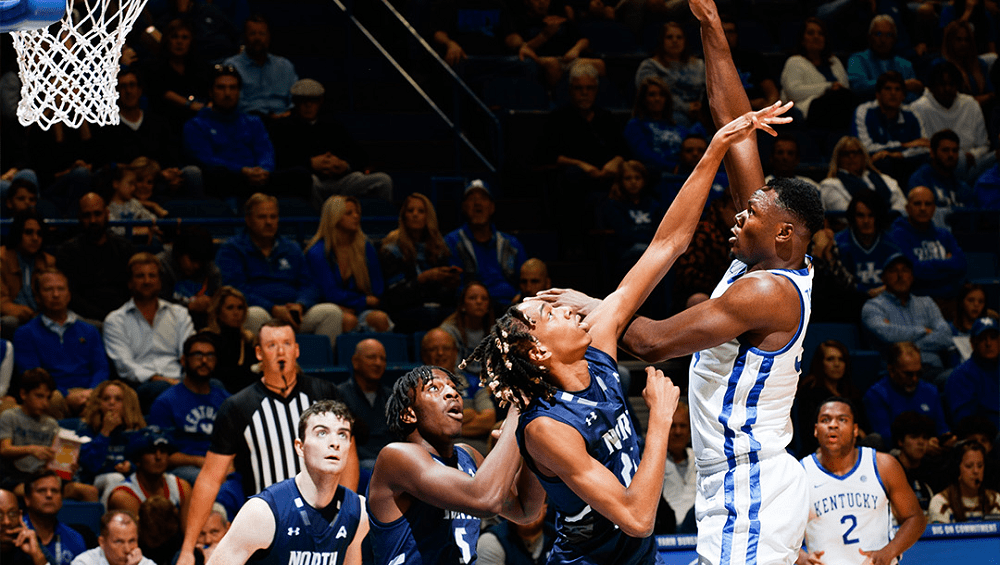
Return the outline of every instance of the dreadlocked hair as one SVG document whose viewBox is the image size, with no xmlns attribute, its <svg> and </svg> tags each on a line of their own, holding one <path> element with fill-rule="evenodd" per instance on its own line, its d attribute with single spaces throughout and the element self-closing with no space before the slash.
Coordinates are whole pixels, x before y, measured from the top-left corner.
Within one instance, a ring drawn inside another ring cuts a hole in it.
<svg viewBox="0 0 1000 565">
<path fill-rule="evenodd" d="M 482 378 L 502 407 L 513 404 L 523 411 L 526 406 L 537 399 L 551 400 L 556 389 L 544 379 L 547 369 L 537 365 L 530 360 L 530 353 L 537 343 L 536 338 L 529 333 L 532 325 L 519 308 L 515 305 L 509 307 L 505 315 L 498 319 L 487 335 L 467 359 L 463 360 L 458 368 L 463 369 L 469 361 L 480 361 L 482 365 Z"/>
<path fill-rule="evenodd" d="M 439 371 L 448 377 L 456 391 L 460 393 L 467 387 L 467 383 L 453 374 L 448 370 L 437 366 L 422 365 L 410 371 L 396 380 L 393 386 L 393 390 L 386 403 L 385 415 L 387 424 L 391 432 L 395 433 L 399 438 L 404 439 L 417 428 L 415 423 L 408 423 L 403 420 L 403 416 L 408 409 L 413 406 L 417 389 L 435 378 L 434 371 Z"/>
</svg>

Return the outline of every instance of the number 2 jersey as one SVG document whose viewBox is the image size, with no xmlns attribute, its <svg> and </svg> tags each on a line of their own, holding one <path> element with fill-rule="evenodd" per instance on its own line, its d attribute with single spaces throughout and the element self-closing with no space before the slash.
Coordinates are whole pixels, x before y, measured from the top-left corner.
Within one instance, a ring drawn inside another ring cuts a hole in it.
<svg viewBox="0 0 1000 565">
<path fill-rule="evenodd" d="M 657 563 L 656 547 L 652 536 L 640 539 L 626 535 L 612 522 L 594 510 L 557 477 L 547 477 L 538 472 L 525 446 L 524 430 L 529 423 L 538 418 L 545 417 L 567 424 L 577 430 L 583 438 L 589 455 L 609 469 L 623 486 L 629 486 L 640 459 L 637 440 L 621 388 L 615 361 L 606 353 L 591 347 L 585 353 L 592 381 L 587 389 L 573 393 L 558 391 L 550 402 L 540 400 L 532 403 L 521 416 L 516 436 L 524 459 L 537 476 L 548 495 L 549 503 L 557 509 L 556 523 L 557 537 L 548 563 L 593 564 L 597 565 Z"/>
<path fill-rule="evenodd" d="M 409 508 L 400 518 L 388 523 L 377 521 L 369 506 L 368 511 L 370 527 L 369 533 L 376 565 L 468 565 L 476 562 L 476 550 L 480 529 L 480 519 L 460 512 L 441 509 L 414 498 Z M 455 446 L 456 460 L 452 466 L 473 477 L 477 470 L 476 460 L 463 448 Z M 439 464 L 448 465 L 446 461 L 436 455 L 430 454 Z"/>
<path fill-rule="evenodd" d="M 875 449 L 859 446 L 855 466 L 847 474 L 840 476 L 831 473 L 822 467 L 815 454 L 802 458 L 801 462 L 807 474 L 809 493 L 809 516 L 806 531 L 805 541 L 809 552 L 824 551 L 822 558 L 824 563 L 845 564 L 862 564 L 866 559 L 858 550 L 871 551 L 881 549 L 890 542 L 892 529 L 890 507 L 886 491 L 878 472 Z"/>
<path fill-rule="evenodd" d="M 253 554 L 247 563 L 262 563 L 272 565 L 342 565 L 347 551 L 357 531 L 361 514 L 360 497 L 354 492 L 339 485 L 331 504 L 323 509 L 316 509 L 304 501 L 293 477 L 271 486 L 256 496 L 268 504 L 275 519 L 274 537 L 270 546 Z"/>
</svg>

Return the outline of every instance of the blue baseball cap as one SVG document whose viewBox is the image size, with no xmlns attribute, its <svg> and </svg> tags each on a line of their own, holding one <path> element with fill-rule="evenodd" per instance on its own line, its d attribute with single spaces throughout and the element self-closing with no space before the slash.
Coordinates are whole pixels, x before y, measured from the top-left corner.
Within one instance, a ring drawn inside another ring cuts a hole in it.
<svg viewBox="0 0 1000 565">
<path fill-rule="evenodd" d="M 989 317 L 981 317 L 975 321 L 970 331 L 970 338 L 976 338 L 985 332 L 992 331 L 996 333 L 1000 332 L 1000 328 L 996 319 Z"/>
</svg>

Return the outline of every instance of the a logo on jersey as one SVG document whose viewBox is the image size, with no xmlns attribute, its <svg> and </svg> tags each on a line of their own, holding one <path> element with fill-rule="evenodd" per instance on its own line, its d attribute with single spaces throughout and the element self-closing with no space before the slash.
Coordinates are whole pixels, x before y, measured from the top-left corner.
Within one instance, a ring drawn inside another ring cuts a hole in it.
<svg viewBox="0 0 1000 565">
<path fill-rule="evenodd" d="M 198 434 L 211 435 L 213 430 L 216 413 L 214 407 L 205 405 L 194 407 L 185 417 L 184 432 L 192 434 Z"/>
<path fill-rule="evenodd" d="M 342 525 L 334 539 L 346 538 L 347 536 L 347 531 L 345 527 L 343 526 Z"/>
<path fill-rule="evenodd" d="M 861 476 L 860 477 L 860 482 L 867 482 L 867 475 L 863 475 Z"/>
<path fill-rule="evenodd" d="M 801 359 L 800 357 L 796 357 L 794 364 L 795 366 L 795 371 L 798 373 L 802 372 L 801 371 Z"/>
<path fill-rule="evenodd" d="M 287 531 L 287 535 L 290 536 L 295 536 L 299 535 L 300 531 L 300 527 L 289 527 Z"/>
<path fill-rule="evenodd" d="M 841 493 L 822 498 L 814 502 L 814 510 L 817 516 L 821 516 L 828 512 L 837 510 L 854 509 L 875 509 L 878 502 L 877 496 L 869 493 L 850 492 L 848 493 Z"/>
<path fill-rule="evenodd" d="M 588 415 L 585 419 L 585 422 L 588 427 L 595 421 L 596 421 L 597 417 L 596 413 L 592 411 Z"/>
<path fill-rule="evenodd" d="M 632 435 L 631 424 L 627 414 L 620 414 L 617 419 L 615 426 L 604 434 L 602 439 L 608 451 L 612 453 L 621 449 L 623 441 Z"/>
<path fill-rule="evenodd" d="M 287 565 L 336 565 L 339 552 L 322 552 L 300 551 L 290 551 L 289 558 Z"/>
</svg>

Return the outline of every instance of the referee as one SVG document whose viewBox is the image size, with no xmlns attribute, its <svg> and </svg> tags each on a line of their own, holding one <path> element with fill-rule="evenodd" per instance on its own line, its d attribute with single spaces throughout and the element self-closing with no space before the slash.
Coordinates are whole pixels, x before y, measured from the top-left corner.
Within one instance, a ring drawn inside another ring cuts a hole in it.
<svg viewBox="0 0 1000 565">
<path fill-rule="evenodd" d="M 272 320 L 262 326 L 257 337 L 256 354 L 263 371 L 262 379 L 232 396 L 224 402 L 217 417 L 205 461 L 193 490 L 186 522 L 184 541 L 176 565 L 193 565 L 195 544 L 231 464 L 242 477 L 244 494 L 251 495 L 259 493 L 268 486 L 293 477 L 301 470 L 300 460 L 293 448 L 299 416 L 316 400 L 340 398 L 336 388 L 332 383 L 298 374 L 296 361 L 300 353 L 293 328 L 286 321 Z M 352 441 L 348 466 L 341 478 L 341 484 L 352 489 L 357 489 L 359 472 L 356 448 Z"/>
</svg>

